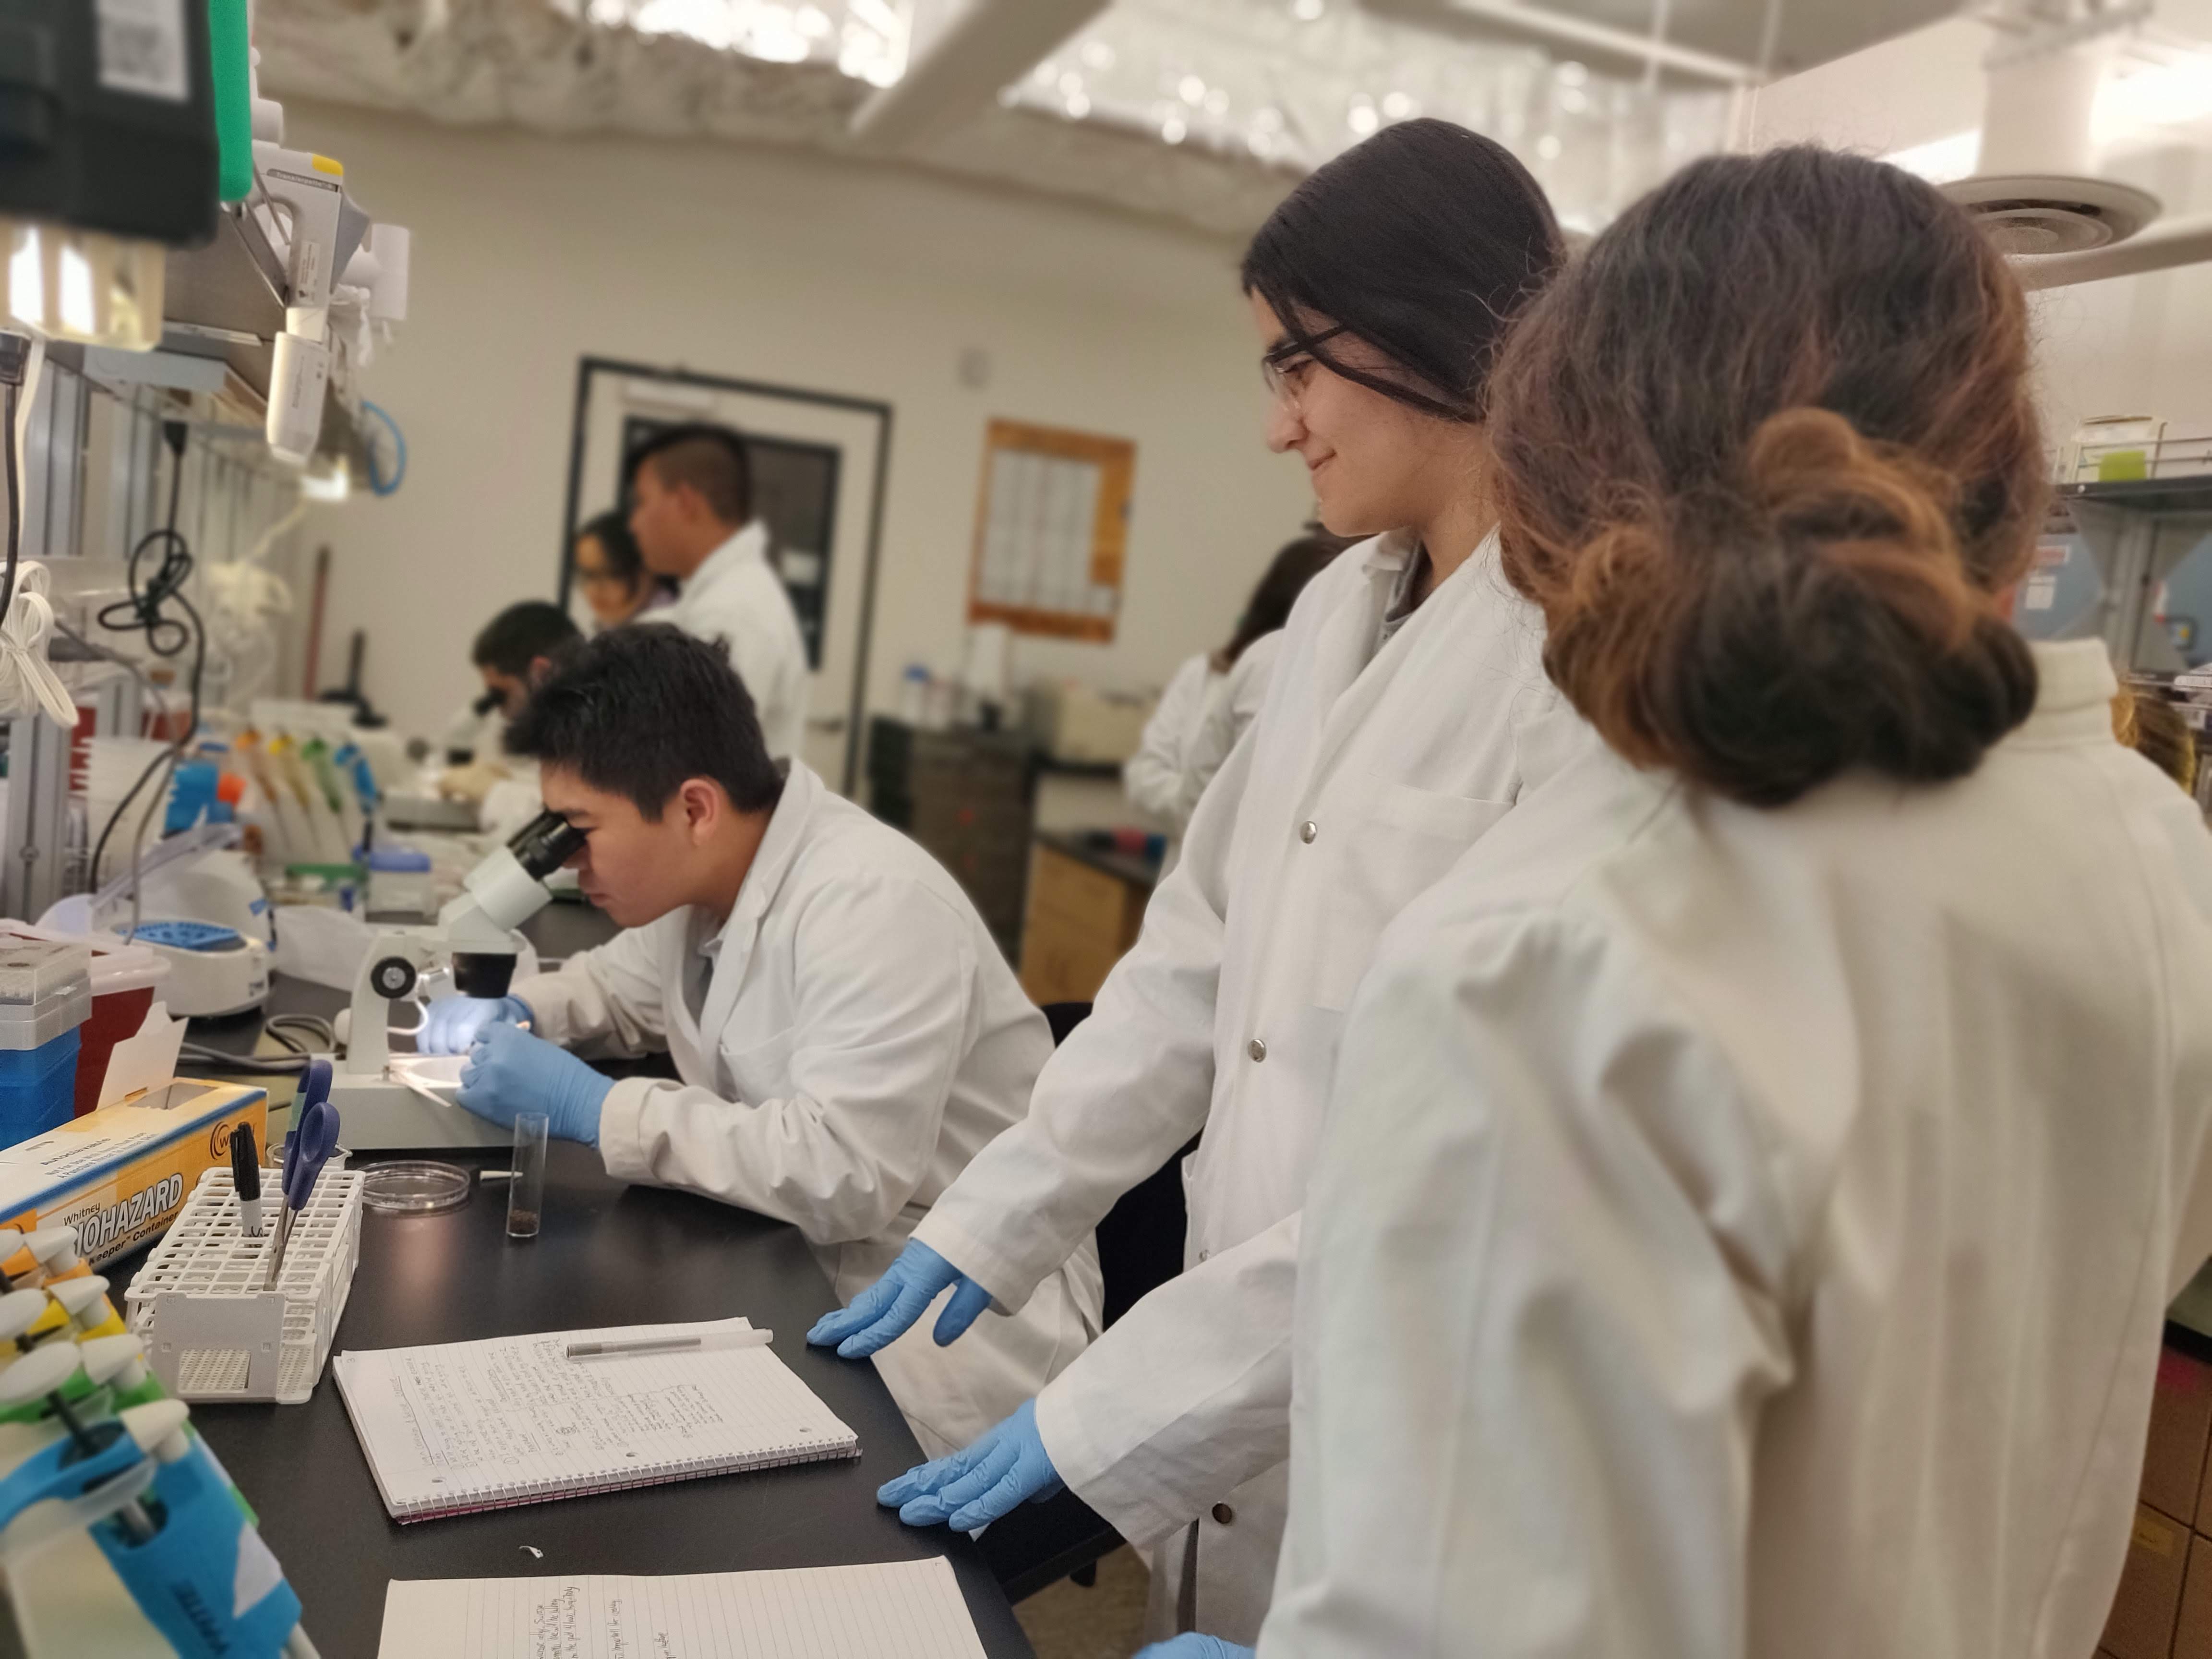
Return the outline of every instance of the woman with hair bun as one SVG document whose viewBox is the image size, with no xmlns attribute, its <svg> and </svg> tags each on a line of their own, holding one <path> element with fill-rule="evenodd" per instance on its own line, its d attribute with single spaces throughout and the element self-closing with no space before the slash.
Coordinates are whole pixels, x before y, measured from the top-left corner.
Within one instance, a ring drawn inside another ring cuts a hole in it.
<svg viewBox="0 0 2212 1659">
<path fill-rule="evenodd" d="M 2112 736 L 2113 673 L 2098 641 L 2029 647 L 2003 623 L 2002 597 L 2030 562 L 2045 495 L 2021 291 L 1964 215 L 1923 181 L 1869 160 L 1797 149 L 1697 163 L 1632 209 L 1530 309 L 1492 385 L 1505 574 L 1547 617 L 1547 670 L 1605 741 L 1539 787 L 1393 928 L 1350 1011 L 1307 1208 L 1298 1274 L 1291 1520 L 1262 1655 L 1644 1656 L 1658 1659 L 2078 1659 L 2095 1648 L 2126 1552 L 2166 1303 L 2212 1249 L 2202 1183 L 2212 1047 L 2212 845 L 2193 803 Z"/>
</svg>

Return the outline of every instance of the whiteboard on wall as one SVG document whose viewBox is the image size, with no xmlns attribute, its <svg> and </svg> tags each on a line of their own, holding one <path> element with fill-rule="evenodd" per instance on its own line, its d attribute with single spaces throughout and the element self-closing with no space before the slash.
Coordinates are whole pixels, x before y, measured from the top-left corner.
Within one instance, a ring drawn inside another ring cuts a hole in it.
<svg viewBox="0 0 2212 1659">
<path fill-rule="evenodd" d="M 1135 447 L 1129 441 L 994 420 L 988 431 L 970 580 L 969 621 L 1005 623 L 1015 631 L 1110 643 L 1120 609 Z"/>
</svg>

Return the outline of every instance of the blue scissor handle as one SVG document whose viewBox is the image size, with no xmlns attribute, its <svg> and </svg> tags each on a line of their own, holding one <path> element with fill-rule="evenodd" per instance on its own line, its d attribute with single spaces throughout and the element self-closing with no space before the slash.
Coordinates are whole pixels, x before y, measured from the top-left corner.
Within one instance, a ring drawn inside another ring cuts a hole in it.
<svg viewBox="0 0 2212 1659">
<path fill-rule="evenodd" d="M 329 1059 L 313 1058 L 303 1078 L 293 1115 L 293 1124 L 284 1158 L 283 1183 L 286 1201 L 294 1209 L 305 1208 L 321 1170 L 336 1146 L 341 1126 L 337 1111 L 327 1103 L 335 1073 Z"/>
</svg>

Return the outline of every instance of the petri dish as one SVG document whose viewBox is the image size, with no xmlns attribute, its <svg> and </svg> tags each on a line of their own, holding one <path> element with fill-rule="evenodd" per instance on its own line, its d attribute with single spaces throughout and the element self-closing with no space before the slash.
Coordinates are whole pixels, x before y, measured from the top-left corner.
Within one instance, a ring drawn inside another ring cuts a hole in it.
<svg viewBox="0 0 2212 1659">
<path fill-rule="evenodd" d="M 389 1213 L 416 1214 L 434 1213 L 459 1207 L 469 1202 L 472 1182 L 471 1171 L 453 1164 L 428 1161 L 403 1160 L 375 1165 L 365 1170 L 362 1200 L 367 1208 Z"/>
</svg>

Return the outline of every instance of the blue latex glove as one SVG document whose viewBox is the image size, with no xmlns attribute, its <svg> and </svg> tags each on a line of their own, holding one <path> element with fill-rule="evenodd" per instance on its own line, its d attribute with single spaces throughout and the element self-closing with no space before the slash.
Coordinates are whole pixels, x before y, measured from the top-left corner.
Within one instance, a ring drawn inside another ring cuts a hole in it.
<svg viewBox="0 0 2212 1659">
<path fill-rule="evenodd" d="M 1164 1643 L 1153 1644 L 1139 1651 L 1136 1659 L 1256 1659 L 1255 1650 L 1235 1644 L 1218 1638 L 1197 1633 L 1186 1633 Z"/>
<path fill-rule="evenodd" d="M 493 1024 L 483 1027 L 469 1051 L 469 1061 L 460 1073 L 457 1100 L 467 1109 L 494 1122 L 511 1127 L 518 1111 L 531 1110 L 546 1113 L 551 1137 L 597 1146 L 601 1110 L 613 1081 L 560 1048 L 512 1024 Z"/>
<path fill-rule="evenodd" d="M 520 998 L 479 999 L 449 993 L 432 1000 L 427 1009 L 423 1024 L 416 1037 L 417 1053 L 437 1054 L 466 1054 L 483 1029 L 494 1023 L 514 1024 L 535 1021 L 532 1009 Z"/>
<path fill-rule="evenodd" d="M 911 1526 L 948 1522 L 956 1530 L 970 1531 L 1001 1518 L 1023 1502 L 1047 1499 L 1063 1489 L 1063 1484 L 1043 1447 L 1035 1422 L 1035 1402 L 1031 1400 L 963 1450 L 912 1469 L 878 1489 L 878 1503 L 899 1510 L 901 1521 Z"/>
<path fill-rule="evenodd" d="M 904 1334 L 947 1286 L 954 1286 L 953 1295 L 935 1324 L 933 1337 L 939 1346 L 948 1345 L 965 1332 L 992 1300 L 989 1293 L 929 1246 L 910 1240 L 879 1279 L 862 1291 L 845 1309 L 826 1315 L 808 1332 L 809 1346 L 836 1346 L 840 1358 L 861 1358 L 875 1353 Z"/>
</svg>

